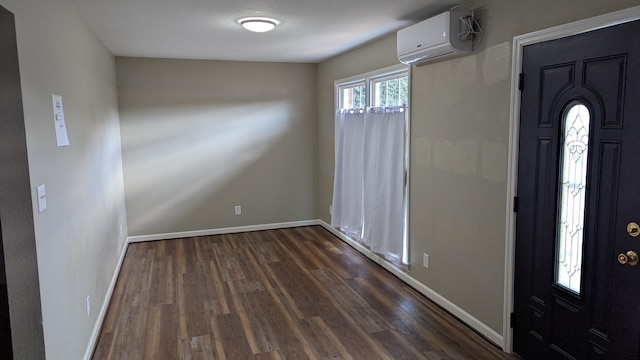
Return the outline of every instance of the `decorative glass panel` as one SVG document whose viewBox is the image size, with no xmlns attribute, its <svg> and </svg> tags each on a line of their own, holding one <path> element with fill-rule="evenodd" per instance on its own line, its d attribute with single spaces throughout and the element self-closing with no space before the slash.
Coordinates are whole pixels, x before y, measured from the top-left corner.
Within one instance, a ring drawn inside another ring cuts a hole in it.
<svg viewBox="0 0 640 360">
<path fill-rule="evenodd" d="M 560 285 L 580 294 L 585 211 L 587 163 L 590 115 L 587 107 L 579 103 L 572 103 L 566 112 L 563 121 L 563 126 L 560 169 L 559 208 L 558 212 L 556 282 Z"/>
</svg>

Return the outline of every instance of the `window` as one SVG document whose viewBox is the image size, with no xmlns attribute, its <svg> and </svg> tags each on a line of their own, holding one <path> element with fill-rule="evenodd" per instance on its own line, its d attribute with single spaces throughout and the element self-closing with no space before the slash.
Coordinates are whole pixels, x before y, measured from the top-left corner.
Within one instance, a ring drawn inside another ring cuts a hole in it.
<svg viewBox="0 0 640 360">
<path fill-rule="evenodd" d="M 364 84 L 358 84 L 354 85 L 347 85 L 341 88 L 340 95 L 340 108 L 347 109 L 358 109 L 366 107 L 366 92 Z"/>
<path fill-rule="evenodd" d="M 406 230 L 407 193 L 408 113 L 409 91 L 409 68 L 405 66 L 396 66 L 387 69 L 336 82 L 336 165 L 334 177 L 332 224 L 348 235 L 361 241 L 373 251 L 396 263 L 408 264 L 408 248 Z"/>
<path fill-rule="evenodd" d="M 556 274 L 556 283 L 579 294 L 580 290 L 585 211 L 585 192 L 587 177 L 587 160 L 589 141 L 590 114 L 588 108 L 581 103 L 575 102 L 570 104 L 564 114 L 561 153 L 559 195 L 560 210 L 558 216 L 556 251 L 557 255 Z"/>
<path fill-rule="evenodd" d="M 391 75 L 390 77 L 372 81 L 372 97 L 371 106 L 378 107 L 385 107 L 407 105 L 408 103 L 408 74 L 398 74 L 401 76 L 395 75 Z"/>
<path fill-rule="evenodd" d="M 337 99 L 336 103 L 338 109 L 362 109 L 366 107 L 389 107 L 407 105 L 409 104 L 409 69 L 405 66 L 403 66 L 359 76 L 353 79 L 342 80 L 337 82 Z"/>
</svg>

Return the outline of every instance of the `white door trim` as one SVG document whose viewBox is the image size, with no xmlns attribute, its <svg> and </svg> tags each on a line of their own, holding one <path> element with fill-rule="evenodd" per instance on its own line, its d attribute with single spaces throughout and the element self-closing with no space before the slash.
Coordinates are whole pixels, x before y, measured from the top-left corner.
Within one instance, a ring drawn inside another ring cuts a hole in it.
<svg viewBox="0 0 640 360">
<path fill-rule="evenodd" d="M 538 31 L 514 37 L 512 59 L 510 111 L 507 181 L 507 191 L 505 243 L 504 311 L 503 318 L 503 350 L 508 353 L 512 353 L 512 329 L 510 325 L 510 315 L 513 311 L 514 288 L 515 232 L 515 225 L 516 215 L 513 211 L 513 199 L 517 193 L 517 181 L 519 134 L 520 94 L 518 87 L 519 78 L 522 68 L 522 54 L 524 46 L 537 43 L 566 37 L 583 33 L 594 30 L 640 19 L 640 6 L 636 6 L 627 9 Z"/>
</svg>

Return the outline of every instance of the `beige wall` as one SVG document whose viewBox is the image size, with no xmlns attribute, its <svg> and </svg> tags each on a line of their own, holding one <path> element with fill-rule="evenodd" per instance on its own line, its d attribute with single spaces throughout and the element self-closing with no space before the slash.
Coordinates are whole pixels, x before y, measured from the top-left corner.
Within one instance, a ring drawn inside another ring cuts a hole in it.
<svg viewBox="0 0 640 360">
<path fill-rule="evenodd" d="M 0 4 L 15 14 L 21 80 L 36 243 L 46 357 L 50 359 L 79 359 L 83 357 L 123 247 L 125 236 L 119 235 L 119 224 L 126 227 L 114 58 L 78 17 L 72 4 L 67 0 L 0 0 Z M 66 123 L 71 146 L 56 147 L 52 108 L 52 93 L 63 96 Z M 35 189 L 38 184 L 46 184 L 48 208 L 42 213 L 37 212 Z M 16 359 L 35 359 L 39 349 L 26 349 L 23 343 L 16 351 Z M 89 294 L 92 306 L 90 316 L 86 311 L 86 299 Z M 12 313 L 12 318 L 26 315 Z"/>
<path fill-rule="evenodd" d="M 117 69 L 127 211 L 130 235 L 147 235 L 315 219 L 317 206 L 317 161 L 316 64 L 291 64 L 131 58 L 117 58 Z M 242 215 L 234 215 L 234 205 L 242 205 Z"/>
<path fill-rule="evenodd" d="M 512 38 L 517 35 L 637 5 L 637 1 L 627 0 L 606 1 L 568 1 L 486 0 L 473 3 L 486 33 L 482 43 L 473 55 L 412 68 L 410 195 L 410 275 L 463 309 L 498 333 L 502 335 L 506 204 L 507 153 L 510 100 Z M 381 40 L 319 64 L 318 69 L 319 127 L 319 214 L 325 221 L 329 220 L 328 207 L 332 199 L 333 152 L 333 80 L 396 64 L 395 34 Z M 423 253 L 430 253 L 430 269 L 421 267 Z"/>
</svg>

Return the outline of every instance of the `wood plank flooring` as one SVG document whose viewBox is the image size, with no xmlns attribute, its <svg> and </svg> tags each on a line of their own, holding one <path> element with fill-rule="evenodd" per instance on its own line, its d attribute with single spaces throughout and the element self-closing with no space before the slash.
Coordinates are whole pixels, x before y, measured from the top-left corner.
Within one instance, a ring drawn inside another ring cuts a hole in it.
<svg viewBox="0 0 640 360">
<path fill-rule="evenodd" d="M 406 359 L 513 359 L 395 277 L 319 226 L 130 244 L 100 335 L 93 359 Z"/>
</svg>

